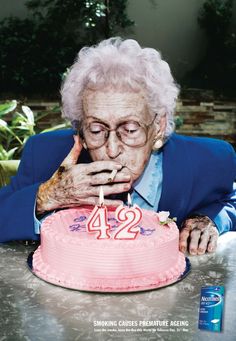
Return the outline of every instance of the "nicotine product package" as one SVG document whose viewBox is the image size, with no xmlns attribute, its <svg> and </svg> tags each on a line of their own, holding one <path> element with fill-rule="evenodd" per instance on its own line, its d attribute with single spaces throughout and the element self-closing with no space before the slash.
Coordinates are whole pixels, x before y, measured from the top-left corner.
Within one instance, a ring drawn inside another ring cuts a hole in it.
<svg viewBox="0 0 236 341">
<path fill-rule="evenodd" d="M 222 329 L 223 305 L 224 306 L 224 286 L 207 286 L 201 288 L 200 306 L 199 313 L 199 323 L 198 327 L 201 329 L 211 331 L 220 332 Z"/>
</svg>

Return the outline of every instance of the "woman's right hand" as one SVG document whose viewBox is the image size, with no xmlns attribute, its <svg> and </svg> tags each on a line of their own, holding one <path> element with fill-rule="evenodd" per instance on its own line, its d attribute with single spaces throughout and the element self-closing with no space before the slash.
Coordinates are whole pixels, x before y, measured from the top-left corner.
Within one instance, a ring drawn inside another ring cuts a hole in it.
<svg viewBox="0 0 236 341">
<path fill-rule="evenodd" d="M 100 187 L 102 184 L 103 188 L 104 196 L 125 192 L 129 190 L 131 186 L 132 177 L 127 168 L 125 168 L 119 163 L 111 160 L 107 161 L 97 161 L 86 164 L 76 164 L 79 156 L 83 147 L 79 138 L 79 136 L 74 136 L 74 145 L 69 153 L 60 166 L 50 179 L 39 186 L 36 201 L 37 203 L 36 208 L 37 214 L 39 214 L 59 208 L 63 208 L 84 205 L 97 205 L 99 202 L 99 195 Z M 120 205 L 122 202 L 118 200 L 104 200 L 104 204 L 116 206 Z M 115 168 L 118 172 L 112 183 L 109 180 L 109 176 Z"/>
</svg>

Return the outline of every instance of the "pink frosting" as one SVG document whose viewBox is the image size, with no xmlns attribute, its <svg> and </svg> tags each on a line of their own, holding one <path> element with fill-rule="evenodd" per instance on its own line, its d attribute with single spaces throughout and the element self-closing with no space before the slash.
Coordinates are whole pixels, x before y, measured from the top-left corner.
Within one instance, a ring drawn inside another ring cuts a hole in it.
<svg viewBox="0 0 236 341">
<path fill-rule="evenodd" d="M 160 225 L 157 213 L 150 211 L 142 210 L 143 216 L 139 224 L 141 232 L 135 240 L 116 240 L 112 239 L 96 240 L 96 234 L 86 232 L 85 223 L 93 208 L 88 206 L 76 208 L 60 211 L 46 218 L 41 226 L 41 244 L 35 252 L 33 258 L 33 270 L 36 275 L 49 282 L 70 288 L 83 290 L 96 291 L 119 292 L 144 290 L 163 286 L 175 282 L 184 271 L 186 266 L 184 254 L 178 250 L 179 239 L 179 230 L 174 222 L 166 226 Z M 108 216 L 111 227 L 111 235 L 115 234 L 118 224 L 115 219 L 114 208 L 109 208 Z"/>
</svg>

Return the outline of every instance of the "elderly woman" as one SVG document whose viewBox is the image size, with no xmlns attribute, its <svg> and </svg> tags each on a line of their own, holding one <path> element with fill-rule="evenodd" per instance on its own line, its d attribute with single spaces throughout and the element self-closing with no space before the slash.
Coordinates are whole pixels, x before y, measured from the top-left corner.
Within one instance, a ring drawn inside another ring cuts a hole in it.
<svg viewBox="0 0 236 341">
<path fill-rule="evenodd" d="M 190 254 L 200 254 L 216 250 L 218 234 L 235 229 L 236 213 L 233 187 L 236 171 L 236 160 L 234 151 L 228 143 L 212 139 L 186 137 L 174 134 L 174 113 L 179 89 L 172 76 L 168 65 L 156 50 L 149 48 L 141 48 L 135 40 L 122 40 L 117 37 L 104 41 L 94 47 L 84 48 L 79 52 L 78 58 L 71 68 L 62 88 L 63 115 L 72 122 L 74 129 L 42 134 L 31 138 L 26 144 L 17 176 L 12 179 L 12 184 L 1 190 L 0 241 L 7 241 L 13 239 L 37 239 L 40 227 L 40 219 L 58 209 L 87 204 L 97 205 L 100 185 L 102 184 L 107 205 L 117 205 L 121 203 L 122 193 L 130 192 L 134 203 L 145 209 L 170 211 L 171 217 L 177 217 L 177 222 L 180 228 L 180 249 L 184 251 L 189 250 Z M 111 177 L 112 171 L 115 176 Z"/>
</svg>

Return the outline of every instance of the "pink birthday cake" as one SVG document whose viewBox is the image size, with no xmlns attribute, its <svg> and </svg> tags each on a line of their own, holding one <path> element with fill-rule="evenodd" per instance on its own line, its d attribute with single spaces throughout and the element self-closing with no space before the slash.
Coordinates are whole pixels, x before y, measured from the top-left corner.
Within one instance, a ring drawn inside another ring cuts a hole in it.
<svg viewBox="0 0 236 341">
<path fill-rule="evenodd" d="M 135 239 L 117 239 L 113 238 L 119 228 L 115 213 L 115 208 L 108 207 L 109 239 L 96 239 L 96 232 L 88 234 L 86 223 L 93 210 L 93 206 L 86 206 L 58 211 L 45 219 L 41 228 L 41 244 L 34 253 L 33 258 L 32 269 L 35 274 L 46 281 L 61 286 L 80 290 L 106 292 L 123 292 L 147 290 L 164 286 L 176 282 L 185 271 L 186 263 L 184 254 L 179 251 L 179 231 L 174 221 L 168 218 L 163 220 L 163 212 L 158 213 L 142 209 L 142 217 L 138 225 L 139 233 Z"/>
</svg>

